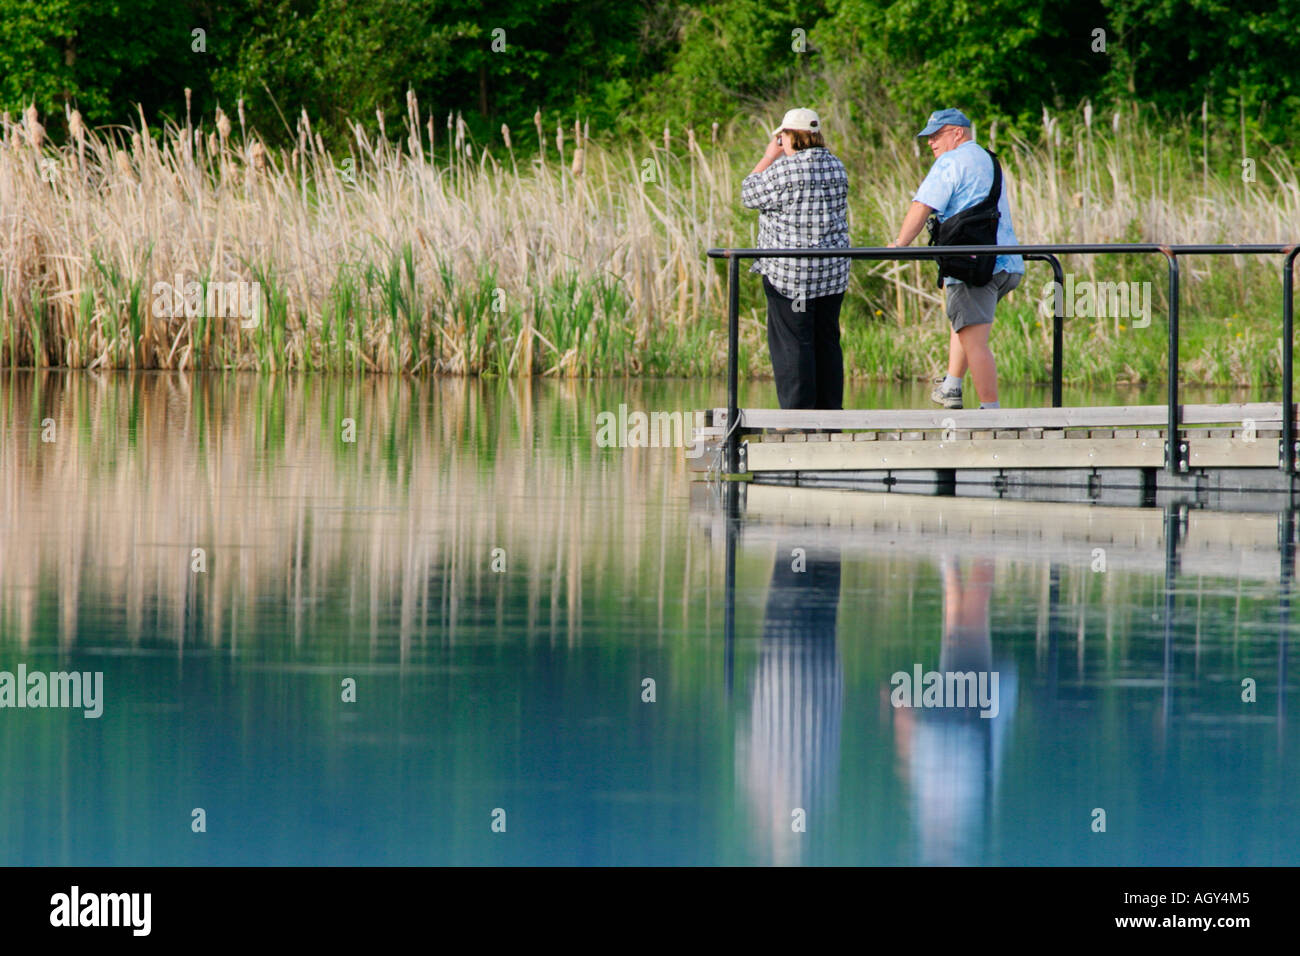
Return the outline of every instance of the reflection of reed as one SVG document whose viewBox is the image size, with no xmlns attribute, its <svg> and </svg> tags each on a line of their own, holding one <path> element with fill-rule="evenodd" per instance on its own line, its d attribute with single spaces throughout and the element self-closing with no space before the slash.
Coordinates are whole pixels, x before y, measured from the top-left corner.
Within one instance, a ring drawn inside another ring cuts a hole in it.
<svg viewBox="0 0 1300 956">
<path fill-rule="evenodd" d="M 753 676 L 748 725 L 743 728 L 736 752 L 742 780 L 764 843 L 770 842 L 774 863 L 798 863 L 802 841 L 809 837 L 792 831 L 792 812 L 797 808 L 806 812 L 809 830 L 824 824 L 838 784 L 842 711 L 843 676 L 836 642 L 841 569 L 838 551 L 807 550 L 805 567 L 795 569 L 794 545 L 778 547 L 767 601 L 759 659 Z"/>
<path fill-rule="evenodd" d="M 543 388 L 520 383 L 504 394 L 471 382 L 171 375 L 105 376 L 48 372 L 0 376 L 0 642 L 12 635 L 23 645 L 55 630 L 63 647 L 91 639 L 79 630 L 79 611 L 95 609 L 97 643 L 169 637 L 179 648 L 197 642 L 234 649 L 251 641 L 268 646 L 286 636 L 296 649 L 327 621 L 374 642 L 387 626 L 399 633 L 402 655 L 434 630 L 451 642 L 481 607 L 500 606 L 508 593 L 527 621 L 497 621 L 497 635 L 530 634 L 580 641 L 583 604 L 622 592 L 681 594 L 683 616 L 689 588 L 675 582 L 689 562 L 656 522 L 641 519 L 648 505 L 679 495 L 682 459 L 674 449 L 601 450 L 586 435 L 600 402 L 571 382 Z M 207 574 L 191 572 L 192 548 L 206 548 Z M 506 549 L 507 574 L 489 569 L 493 547 Z M 341 440 L 344 418 L 356 419 L 355 445 Z M 55 442 L 41 442 L 41 420 L 54 421 Z"/>
</svg>

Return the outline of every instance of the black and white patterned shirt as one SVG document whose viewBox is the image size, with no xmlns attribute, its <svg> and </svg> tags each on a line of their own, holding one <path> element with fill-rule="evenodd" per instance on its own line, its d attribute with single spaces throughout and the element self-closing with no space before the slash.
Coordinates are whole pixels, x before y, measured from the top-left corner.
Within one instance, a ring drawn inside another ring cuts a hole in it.
<svg viewBox="0 0 1300 956">
<path fill-rule="evenodd" d="M 747 175 L 742 184 L 742 202 L 746 207 L 760 210 L 757 248 L 849 247 L 847 216 L 847 174 L 841 162 L 826 147 L 813 147 L 776 159 L 764 172 Z M 763 273 L 777 290 L 788 297 L 815 298 L 847 291 L 850 260 L 846 258 L 757 258 L 749 271 Z"/>
</svg>

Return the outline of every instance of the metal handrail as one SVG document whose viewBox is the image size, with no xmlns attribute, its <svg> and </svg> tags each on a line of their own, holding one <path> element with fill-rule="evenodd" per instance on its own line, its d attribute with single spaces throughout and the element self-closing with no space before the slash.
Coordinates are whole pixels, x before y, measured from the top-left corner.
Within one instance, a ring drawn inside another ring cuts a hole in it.
<svg viewBox="0 0 1300 956">
<path fill-rule="evenodd" d="M 1165 447 L 1165 468 L 1171 475 L 1188 471 L 1187 445 L 1178 439 L 1180 409 L 1178 404 L 1179 340 L 1179 255 L 1283 255 L 1283 329 L 1282 434 L 1279 469 L 1289 476 L 1296 473 L 1295 423 L 1293 413 L 1293 307 L 1294 267 L 1300 244 L 1210 244 L 1176 245 L 1153 243 L 1068 243 L 1046 245 L 946 245 L 939 247 L 870 247 L 781 249 L 713 248 L 707 250 L 708 257 L 728 259 L 728 428 L 725 441 L 728 473 L 739 471 L 738 398 L 739 301 L 740 261 L 758 258 L 840 258 L 878 260 L 931 260 L 955 254 L 993 255 L 1019 255 L 1051 264 L 1058 287 L 1064 286 L 1064 275 L 1057 254 L 1162 254 L 1167 260 L 1169 290 L 1168 357 L 1168 432 Z M 1063 296 L 1054 296 L 1052 396 L 1054 407 L 1061 407 L 1063 344 Z"/>
</svg>

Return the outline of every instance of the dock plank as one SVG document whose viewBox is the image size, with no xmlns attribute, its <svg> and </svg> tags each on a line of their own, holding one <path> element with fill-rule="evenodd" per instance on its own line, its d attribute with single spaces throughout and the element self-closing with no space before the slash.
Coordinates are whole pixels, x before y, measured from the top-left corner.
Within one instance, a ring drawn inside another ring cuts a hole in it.
<svg viewBox="0 0 1300 956">
<path fill-rule="evenodd" d="M 1213 438 L 1189 441 L 1188 462 L 1191 467 L 1224 468 L 1245 467 L 1274 467 L 1278 465 L 1280 452 L 1278 440 L 1261 440 L 1249 441 L 1239 438 Z"/>
<path fill-rule="evenodd" d="M 1167 409 L 1162 405 L 1064 408 L 950 409 L 919 410 L 915 409 L 884 410 L 872 409 L 818 410 L 740 409 L 741 428 L 841 428 L 903 431 L 946 428 L 992 430 L 1023 428 L 1153 428 L 1167 425 Z M 1182 406 L 1180 424 L 1184 426 L 1226 425 L 1240 427 L 1248 418 L 1257 426 L 1282 422 L 1282 403 L 1237 403 L 1233 404 L 1190 404 Z M 714 422 L 725 423 L 726 409 L 714 409 Z"/>
<path fill-rule="evenodd" d="M 935 442 L 903 442 L 870 445 L 858 443 L 770 446 L 762 443 L 750 446 L 747 455 L 747 467 L 750 472 L 820 470 L 1014 468 L 1095 467 L 1157 467 L 1163 464 L 1163 441 L 1154 439 L 1082 439 L 1066 442 L 1045 442 L 1040 439 L 972 439 L 967 441 Z"/>
</svg>

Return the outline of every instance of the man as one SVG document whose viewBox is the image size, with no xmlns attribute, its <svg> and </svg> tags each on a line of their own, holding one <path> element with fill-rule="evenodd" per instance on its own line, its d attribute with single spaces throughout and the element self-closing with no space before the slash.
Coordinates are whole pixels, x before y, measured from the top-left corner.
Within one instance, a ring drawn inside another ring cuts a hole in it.
<svg viewBox="0 0 1300 956">
<path fill-rule="evenodd" d="M 1024 272 L 1023 258 L 1018 255 L 997 255 L 991 282 L 979 288 L 945 276 L 946 309 L 951 325 L 947 376 L 932 390 L 931 399 L 946 408 L 963 408 L 961 381 L 968 367 L 982 408 L 999 408 L 996 367 L 988 342 L 997 302 L 1019 284 Z M 926 138 L 936 160 L 914 197 L 892 247 L 905 247 L 915 239 L 933 212 L 940 222 L 985 200 L 993 185 L 994 169 L 991 155 L 973 141 L 970 120 L 957 108 L 933 112 L 919 137 Z M 997 200 L 998 220 L 996 238 L 997 245 L 1018 245 L 1013 228 L 1004 177 L 1001 193 Z"/>
<path fill-rule="evenodd" d="M 768 304 L 768 339 L 780 406 L 784 409 L 840 409 L 843 405 L 843 361 L 840 343 L 839 313 L 848 282 L 849 260 L 845 258 L 759 258 L 749 271 L 761 273 Z M 826 148 L 818 115 L 809 109 L 791 109 L 773 133 L 763 157 L 742 183 L 743 205 L 759 211 L 758 248 L 848 247 L 849 243 L 847 220 L 847 174 L 841 162 Z"/>
</svg>

